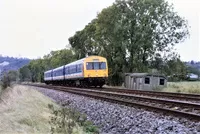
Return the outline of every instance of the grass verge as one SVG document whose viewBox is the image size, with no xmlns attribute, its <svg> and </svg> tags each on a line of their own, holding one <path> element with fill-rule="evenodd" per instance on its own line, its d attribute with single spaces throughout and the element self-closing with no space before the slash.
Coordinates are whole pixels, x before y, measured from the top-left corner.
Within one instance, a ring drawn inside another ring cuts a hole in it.
<svg viewBox="0 0 200 134">
<path fill-rule="evenodd" d="M 196 93 L 200 94 L 200 82 L 198 81 L 194 82 L 196 81 L 192 82 L 168 82 L 168 84 L 167 88 L 164 88 L 163 91 L 168 92 L 173 92 L 188 93 Z"/>
<path fill-rule="evenodd" d="M 54 103 L 47 97 L 34 90 L 31 90 L 26 87 L 22 86 L 16 86 L 13 88 L 8 88 L 2 92 L 1 96 L 0 109 L 0 133 L 49 133 L 50 129 L 49 120 L 51 113 L 50 109 L 48 108 L 48 104 L 52 104 L 56 107 L 59 107 Z"/>
<path fill-rule="evenodd" d="M 32 89 L 25 86 L 20 86 L 18 85 L 13 88 L 8 88 L 1 93 L 0 100 L 0 133 L 3 134 L 11 134 L 16 133 L 14 134 L 23 133 L 53 133 L 52 128 L 54 128 L 53 123 L 52 119 L 54 119 L 58 117 L 59 116 L 55 116 L 55 109 L 52 114 L 52 108 L 50 108 L 50 106 L 58 110 L 62 109 L 56 104 L 47 97 L 37 91 Z M 81 134 L 85 133 L 82 128 L 77 125 L 72 129 L 72 133 Z M 70 121 L 71 119 L 67 116 L 69 115 L 65 115 Z M 53 132 L 57 134 L 57 131 Z M 58 123 L 59 122 L 54 122 L 54 123 Z M 60 125 L 58 124 L 54 124 L 55 125 Z"/>
</svg>

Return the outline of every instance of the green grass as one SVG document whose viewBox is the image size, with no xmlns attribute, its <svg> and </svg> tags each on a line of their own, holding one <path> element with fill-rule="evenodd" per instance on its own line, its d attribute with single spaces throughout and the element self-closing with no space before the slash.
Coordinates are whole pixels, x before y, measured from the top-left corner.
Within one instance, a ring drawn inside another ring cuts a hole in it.
<svg viewBox="0 0 200 134">
<path fill-rule="evenodd" d="M 169 92 L 173 92 L 188 93 L 196 93 L 200 94 L 200 82 L 198 81 L 191 82 L 193 81 L 189 82 L 168 82 L 167 88 L 164 88 L 163 91 Z"/>
<path fill-rule="evenodd" d="M 30 88 L 28 88 L 24 86 L 16 86 L 13 88 L 7 88 L 9 89 L 3 91 L 2 95 L 0 97 L 0 132 L 1 134 L 16 133 L 14 134 L 23 133 L 50 133 L 51 131 L 51 127 L 52 127 L 49 122 L 50 121 L 52 116 L 52 112 L 50 108 L 49 110 L 48 104 L 52 105 L 56 108 L 59 109 L 60 107 L 53 102 L 47 97 L 37 91 Z M 82 134 L 83 132 L 81 128 L 78 128 L 73 131 L 78 134 L 80 133 Z"/>
</svg>

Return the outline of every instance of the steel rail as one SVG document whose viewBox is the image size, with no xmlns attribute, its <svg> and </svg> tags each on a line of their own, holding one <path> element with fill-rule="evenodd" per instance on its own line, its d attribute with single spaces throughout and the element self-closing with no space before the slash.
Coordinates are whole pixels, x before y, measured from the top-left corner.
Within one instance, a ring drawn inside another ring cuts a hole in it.
<svg viewBox="0 0 200 134">
<path fill-rule="evenodd" d="M 150 96 L 164 97 L 176 99 L 186 100 L 191 101 L 189 100 L 194 101 L 200 101 L 200 94 L 194 94 L 178 93 L 162 92 L 155 91 L 151 91 L 135 90 L 126 89 L 114 88 L 104 88 L 100 89 L 97 90 L 101 90 L 106 91 L 117 92 L 131 94 L 135 94 L 142 95 L 140 94 Z"/>
<path fill-rule="evenodd" d="M 100 99 L 118 102 L 126 105 L 137 106 L 153 110 L 158 110 L 160 111 L 178 115 L 178 116 L 182 116 L 188 118 L 200 121 L 200 115 L 195 113 L 188 112 L 176 110 L 173 109 L 156 106 L 154 104 L 154 106 L 147 104 L 146 104 L 139 102 L 134 102 L 130 100 L 119 98 L 113 98 L 113 95 L 120 97 L 131 97 L 135 99 L 137 98 L 138 99 L 145 101 L 149 100 L 150 101 L 159 102 L 160 100 L 160 103 L 167 104 L 165 103 L 179 105 L 187 107 L 191 107 L 195 109 L 199 109 L 200 107 L 200 105 L 198 104 L 182 102 L 176 101 L 159 99 L 146 97 L 137 96 L 124 94 L 115 93 L 102 91 L 96 91 L 88 89 L 73 88 L 65 87 L 52 86 L 38 85 L 30 85 L 33 86 L 41 87 L 45 88 L 54 89 L 58 90 L 72 93 L 76 94 L 83 95 L 95 98 L 99 98 Z"/>
</svg>

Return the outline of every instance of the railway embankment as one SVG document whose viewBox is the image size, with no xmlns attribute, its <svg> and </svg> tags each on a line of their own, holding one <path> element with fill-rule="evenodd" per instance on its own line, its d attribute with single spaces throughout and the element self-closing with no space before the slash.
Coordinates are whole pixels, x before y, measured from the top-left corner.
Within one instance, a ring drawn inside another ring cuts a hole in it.
<svg viewBox="0 0 200 134">
<path fill-rule="evenodd" d="M 191 120 L 185 118 L 167 115 L 154 111 L 154 112 L 146 110 L 141 108 L 135 107 L 130 107 L 118 104 L 96 99 L 78 95 L 73 94 L 66 92 L 49 89 L 38 87 L 32 87 L 34 88 L 42 93 L 47 96 L 53 99 L 54 101 L 63 106 L 72 108 L 77 110 L 82 113 L 86 114 L 87 118 L 92 121 L 100 128 L 101 133 L 129 134 L 136 133 L 153 133 L 157 134 L 164 133 L 179 133 L 183 134 L 194 133 L 200 133 L 200 122 L 195 122 Z"/>
<path fill-rule="evenodd" d="M 35 133 L 41 133 L 62 132 L 67 131 L 62 128 L 63 129 L 58 129 L 60 124 L 63 123 L 62 113 L 63 111 L 69 113 L 69 109 L 63 109 L 48 97 L 33 89 L 29 87 L 21 86 L 17 85 L 15 86 L 7 89 L 3 91 L 0 97 L 0 133 Z M 74 121 L 72 123 L 71 118 L 71 116 L 65 116 L 65 122 L 64 120 L 65 126 L 69 126 L 72 132 L 79 134 L 80 133 L 84 133 L 84 128 L 89 126 L 90 128 L 94 127 L 92 125 L 87 122 L 86 122 L 84 127 L 81 127 L 79 127 L 78 123 Z M 61 114 L 55 115 L 56 112 Z M 60 119 L 62 120 L 57 120 Z"/>
</svg>

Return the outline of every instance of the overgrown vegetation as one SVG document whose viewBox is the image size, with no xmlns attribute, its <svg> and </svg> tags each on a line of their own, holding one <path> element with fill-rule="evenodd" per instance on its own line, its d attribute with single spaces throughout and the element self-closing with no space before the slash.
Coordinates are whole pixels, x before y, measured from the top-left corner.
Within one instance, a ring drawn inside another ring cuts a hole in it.
<svg viewBox="0 0 200 134">
<path fill-rule="evenodd" d="M 116 86 L 117 85 L 122 85 L 124 73 L 131 72 L 151 72 L 152 69 L 156 69 L 160 72 L 168 76 L 176 77 L 180 80 L 185 78 L 187 72 L 185 64 L 180 60 L 180 56 L 174 51 L 174 45 L 183 41 L 188 37 L 188 25 L 186 20 L 181 17 L 174 11 L 173 6 L 168 4 L 165 0 L 118 0 L 110 6 L 104 9 L 82 30 L 76 32 L 73 36 L 69 38 L 69 42 L 70 48 L 52 52 L 41 59 L 34 60 L 28 65 L 20 69 L 20 80 L 27 80 L 35 82 L 38 81 L 43 81 L 43 71 L 54 68 L 84 57 L 88 55 L 98 55 L 106 57 L 108 61 L 109 71 L 109 83 Z"/>
<path fill-rule="evenodd" d="M 11 86 L 12 82 L 13 82 L 17 83 L 19 80 L 19 75 L 18 71 L 10 71 L 8 72 L 4 72 L 3 77 L 1 79 L 0 85 L 2 89 L 2 90 L 6 89 L 6 88 Z"/>
<path fill-rule="evenodd" d="M 167 88 L 163 89 L 163 91 L 170 92 L 177 92 L 182 93 L 180 92 L 185 93 L 200 93 L 200 82 L 169 82 Z"/>
<path fill-rule="evenodd" d="M 67 108 L 64 108 L 56 110 L 53 106 L 54 105 L 49 105 L 49 107 L 51 110 L 53 115 L 50 122 L 51 126 L 51 132 L 52 134 L 56 133 L 60 133 L 67 134 L 77 133 L 77 128 L 81 129 L 79 127 L 79 126 L 82 127 L 84 133 L 93 134 L 98 134 L 99 132 L 98 128 L 95 126 L 94 126 L 92 122 L 88 121 L 86 116 L 80 113 L 75 110 Z"/>
<path fill-rule="evenodd" d="M 12 88 L 7 88 L 0 96 L 0 133 L 50 133 L 55 134 L 53 133 L 66 134 L 81 134 L 85 133 L 92 134 L 99 134 L 99 129 L 95 126 L 94 126 L 92 122 L 88 121 L 86 116 L 74 110 L 66 108 L 63 108 L 57 105 L 53 102 L 47 97 L 36 91 L 24 86 L 15 86 Z"/>
<path fill-rule="evenodd" d="M 48 108 L 48 104 L 50 104 L 57 108 L 59 108 L 59 106 L 57 105 L 51 100 L 49 98 L 34 90 L 29 87 L 21 86 L 15 86 L 12 88 L 7 88 L 0 97 L 0 133 L 3 134 L 15 134 L 28 133 L 35 134 L 44 133 L 42 134 L 50 133 L 50 124 L 49 124 L 51 113 L 50 109 Z"/>
</svg>

